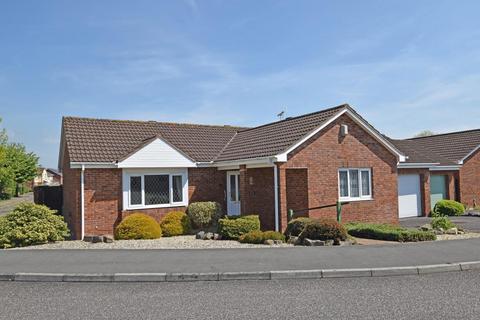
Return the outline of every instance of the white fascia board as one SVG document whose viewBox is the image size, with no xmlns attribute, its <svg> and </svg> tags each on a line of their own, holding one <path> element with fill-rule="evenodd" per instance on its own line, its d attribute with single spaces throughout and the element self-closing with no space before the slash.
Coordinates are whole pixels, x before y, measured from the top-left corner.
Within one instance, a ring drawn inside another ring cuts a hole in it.
<svg viewBox="0 0 480 320">
<path fill-rule="evenodd" d="M 458 164 L 462 165 L 466 159 L 467 159 L 477 151 L 480 150 L 480 145 L 479 145 L 475 148 L 469 153 L 459 161 L 458 160 Z"/>
<path fill-rule="evenodd" d="M 402 169 L 417 168 L 430 168 L 436 166 L 437 166 L 441 163 L 398 163 L 397 166 L 398 169 Z"/>
<path fill-rule="evenodd" d="M 81 169 L 83 165 L 84 169 L 96 169 L 111 168 L 115 168 L 119 167 L 114 163 L 110 162 L 70 162 L 70 168 L 75 169 Z"/>
<path fill-rule="evenodd" d="M 430 171 L 446 171 L 455 170 L 459 170 L 461 166 L 458 166 L 452 165 L 450 166 L 437 166 L 429 168 Z"/>
<path fill-rule="evenodd" d="M 277 162 L 286 162 L 288 158 L 288 154 L 293 151 L 314 136 L 319 132 L 338 119 L 341 115 L 346 114 L 356 123 L 365 130 L 380 143 L 390 151 L 398 156 L 399 162 L 405 162 L 407 158 L 404 154 L 403 155 L 400 151 L 384 138 L 371 129 L 364 121 L 360 119 L 348 109 L 344 109 L 338 113 L 316 129 L 304 137 L 299 141 L 282 153 L 276 155 Z"/>
<path fill-rule="evenodd" d="M 244 159 L 229 161 L 216 162 L 212 163 L 212 166 L 220 169 L 223 167 L 230 167 L 242 165 L 252 166 L 253 165 L 260 165 L 269 166 L 273 165 L 275 159 L 271 157 L 262 157 L 264 158 Z"/>
</svg>

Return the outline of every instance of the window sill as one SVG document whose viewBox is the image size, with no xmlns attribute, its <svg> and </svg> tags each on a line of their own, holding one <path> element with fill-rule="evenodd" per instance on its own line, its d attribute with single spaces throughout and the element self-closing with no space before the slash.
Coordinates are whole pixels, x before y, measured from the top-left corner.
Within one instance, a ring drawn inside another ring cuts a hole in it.
<svg viewBox="0 0 480 320">
<path fill-rule="evenodd" d="M 165 204 L 157 205 L 137 206 L 132 206 L 125 208 L 126 211 L 143 210 L 150 209 L 169 208 L 187 207 L 187 204 L 182 202 L 178 202 L 180 203 Z"/>
<path fill-rule="evenodd" d="M 354 202 L 369 201 L 373 201 L 374 199 L 373 197 L 369 197 L 367 198 L 340 198 L 339 201 L 342 202 Z"/>
</svg>

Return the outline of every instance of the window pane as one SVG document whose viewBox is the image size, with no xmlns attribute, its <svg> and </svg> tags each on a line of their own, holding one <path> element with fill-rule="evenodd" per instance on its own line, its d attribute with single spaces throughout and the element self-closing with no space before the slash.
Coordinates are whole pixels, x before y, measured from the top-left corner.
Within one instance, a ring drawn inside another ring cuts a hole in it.
<svg viewBox="0 0 480 320">
<path fill-rule="evenodd" d="M 362 190 L 362 196 L 367 196 L 371 195 L 370 190 L 370 184 L 369 171 L 361 171 Z"/>
<path fill-rule="evenodd" d="M 349 170 L 350 180 L 350 197 L 359 197 L 359 181 L 358 170 Z"/>
<path fill-rule="evenodd" d="M 348 197 L 348 180 L 347 171 L 341 171 L 339 172 L 340 182 L 340 197 Z"/>
<path fill-rule="evenodd" d="M 173 198 L 173 202 L 179 202 L 183 201 L 183 193 L 182 176 L 178 175 L 174 175 L 173 177 L 172 175 Z"/>
<path fill-rule="evenodd" d="M 230 201 L 237 201 L 236 196 L 236 176 L 234 175 L 230 175 Z"/>
<path fill-rule="evenodd" d="M 144 180 L 145 196 L 145 205 L 166 204 L 170 202 L 169 185 L 169 175 L 144 175 L 145 182 Z"/>
<path fill-rule="evenodd" d="M 135 177 L 130 177 L 130 204 L 133 205 L 137 205 L 142 204 L 141 183 L 141 178 L 142 177 L 139 176 Z"/>
</svg>

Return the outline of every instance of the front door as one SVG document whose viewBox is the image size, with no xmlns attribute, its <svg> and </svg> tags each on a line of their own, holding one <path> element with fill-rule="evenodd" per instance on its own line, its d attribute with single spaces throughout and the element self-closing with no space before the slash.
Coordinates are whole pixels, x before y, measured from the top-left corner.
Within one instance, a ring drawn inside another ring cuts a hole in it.
<svg viewBox="0 0 480 320">
<path fill-rule="evenodd" d="M 433 210 L 435 204 L 439 201 L 447 198 L 447 191 L 446 187 L 447 181 L 447 176 L 445 175 L 431 175 L 430 190 L 431 188 L 431 209 Z"/>
<path fill-rule="evenodd" d="M 239 171 L 228 171 L 227 174 L 227 215 L 240 215 L 241 211 L 240 199 L 239 182 Z"/>
</svg>

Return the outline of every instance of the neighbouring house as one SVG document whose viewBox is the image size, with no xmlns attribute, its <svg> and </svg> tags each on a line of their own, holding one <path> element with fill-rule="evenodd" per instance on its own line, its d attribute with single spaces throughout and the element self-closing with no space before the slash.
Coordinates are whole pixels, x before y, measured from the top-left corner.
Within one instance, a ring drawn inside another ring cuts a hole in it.
<svg viewBox="0 0 480 320">
<path fill-rule="evenodd" d="M 50 185 L 61 185 L 62 183 L 62 174 L 56 170 L 50 168 L 46 168 L 40 167 L 38 168 L 37 169 L 37 175 L 34 179 L 33 182 L 33 186 Z"/>
<path fill-rule="evenodd" d="M 439 172 L 446 176 L 442 197 L 470 201 L 479 197 L 479 159 L 480 131 L 476 131 L 476 146 L 469 140 L 472 149 L 461 156 L 462 163 L 435 148 L 435 137 L 407 140 L 392 140 L 380 133 L 347 104 L 336 107 L 251 128 L 170 123 L 150 121 L 129 121 L 63 117 L 59 165 L 63 175 L 63 213 L 76 240 L 87 234 L 112 234 L 115 226 L 128 214 L 140 211 L 159 219 L 168 212 L 174 210 L 185 210 L 189 203 L 199 201 L 218 201 L 228 215 L 259 214 L 263 229 L 284 230 L 287 223 L 287 213 L 290 208 L 299 215 L 336 217 L 335 207 L 317 208 L 335 204 L 339 200 L 350 204 L 343 206 L 342 221 L 361 221 L 397 223 L 399 216 L 408 216 L 399 207 L 410 215 L 423 215 L 430 209 L 430 199 L 440 197 L 437 193 L 432 194 Z M 450 178 L 457 182 L 457 190 L 453 187 Z M 421 205 L 413 209 L 413 203 Z"/>
</svg>

